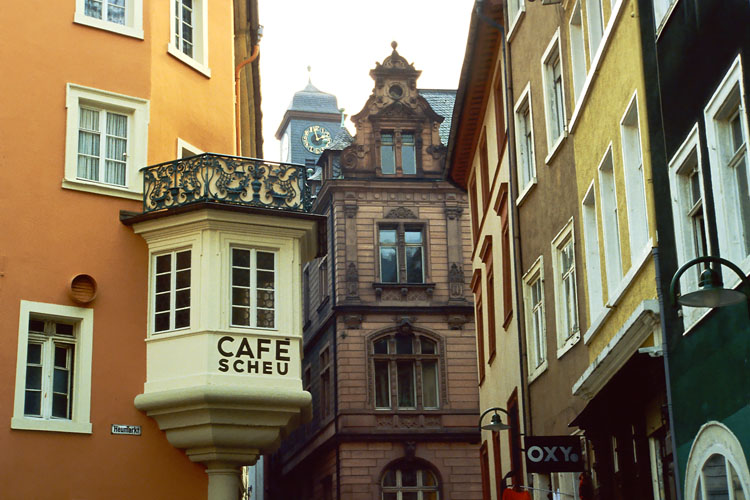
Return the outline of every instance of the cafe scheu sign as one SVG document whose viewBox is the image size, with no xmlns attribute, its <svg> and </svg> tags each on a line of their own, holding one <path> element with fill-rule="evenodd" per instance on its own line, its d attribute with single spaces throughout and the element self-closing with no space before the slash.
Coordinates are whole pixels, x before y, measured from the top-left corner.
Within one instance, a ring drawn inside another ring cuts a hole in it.
<svg viewBox="0 0 750 500">
<path fill-rule="evenodd" d="M 524 440 L 527 471 L 531 473 L 576 472 L 584 470 L 580 438 L 576 436 L 526 436 Z"/>
<path fill-rule="evenodd" d="M 220 373 L 237 374 L 266 375 L 284 376 L 290 373 L 290 364 L 292 363 L 291 342 L 290 338 L 274 337 L 243 337 L 225 335 L 218 339 L 216 346 L 219 355 L 217 368 Z"/>
</svg>

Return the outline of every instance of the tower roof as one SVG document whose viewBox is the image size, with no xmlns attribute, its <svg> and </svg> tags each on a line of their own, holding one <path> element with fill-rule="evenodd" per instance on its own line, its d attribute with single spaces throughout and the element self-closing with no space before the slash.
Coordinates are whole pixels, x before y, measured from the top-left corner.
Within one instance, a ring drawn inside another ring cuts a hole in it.
<svg viewBox="0 0 750 500">
<path fill-rule="evenodd" d="M 295 93 L 292 100 L 287 109 L 289 111 L 302 111 L 320 113 L 340 114 L 337 104 L 337 100 L 334 95 L 323 92 L 318 89 L 309 81 L 307 86 L 302 90 Z"/>
</svg>

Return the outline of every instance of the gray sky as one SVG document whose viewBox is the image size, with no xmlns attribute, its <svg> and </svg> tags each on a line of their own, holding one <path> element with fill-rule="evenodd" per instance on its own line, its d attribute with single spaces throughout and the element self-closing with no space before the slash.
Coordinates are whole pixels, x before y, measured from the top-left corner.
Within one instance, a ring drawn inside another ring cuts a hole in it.
<svg viewBox="0 0 750 500">
<path fill-rule="evenodd" d="M 457 89 L 464 54 L 473 0 L 380 0 L 376 2 L 357 0 L 259 0 L 259 15 L 264 31 L 260 46 L 260 69 L 265 160 L 279 160 L 279 142 L 273 137 L 295 92 L 304 88 L 308 80 L 307 66 L 312 66 L 311 81 L 321 91 L 333 94 L 338 98 L 338 106 L 346 109 L 345 113 L 350 116 L 361 111 L 374 86 L 368 71 L 392 53 L 391 42 L 398 41 L 398 52 L 423 73 L 416 84 L 421 88 Z M 349 132 L 356 132 L 347 118 Z"/>
</svg>

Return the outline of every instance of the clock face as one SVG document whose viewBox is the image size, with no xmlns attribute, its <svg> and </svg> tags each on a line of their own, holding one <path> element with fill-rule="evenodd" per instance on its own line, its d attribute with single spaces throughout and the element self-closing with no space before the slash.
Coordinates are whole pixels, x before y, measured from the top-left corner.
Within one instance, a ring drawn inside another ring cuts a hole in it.
<svg viewBox="0 0 750 500">
<path fill-rule="evenodd" d="M 302 140 L 303 144 L 307 150 L 315 154 L 321 154 L 331 141 L 331 136 L 329 131 L 323 127 L 318 125 L 313 125 L 304 130 L 302 136 Z"/>
</svg>

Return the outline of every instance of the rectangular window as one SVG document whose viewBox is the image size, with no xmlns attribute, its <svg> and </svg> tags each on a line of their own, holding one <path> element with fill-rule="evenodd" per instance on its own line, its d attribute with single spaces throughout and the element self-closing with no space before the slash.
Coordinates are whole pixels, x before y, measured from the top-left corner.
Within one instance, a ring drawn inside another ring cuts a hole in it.
<svg viewBox="0 0 750 500">
<path fill-rule="evenodd" d="M 525 0 L 508 0 L 508 17 L 510 24 L 510 31 L 513 31 L 515 25 L 518 21 L 525 10 Z"/>
<path fill-rule="evenodd" d="M 487 213 L 490 201 L 490 184 L 488 152 L 486 133 L 486 128 L 482 134 L 480 145 L 479 147 L 480 151 L 480 163 L 479 167 L 480 171 L 482 199 L 483 212 Z"/>
<path fill-rule="evenodd" d="M 149 101 L 71 84 L 67 84 L 67 105 L 65 173 L 62 187 L 66 188 L 133 199 L 142 200 L 142 178 L 138 169 L 147 163 L 146 152 L 148 133 Z"/>
<path fill-rule="evenodd" d="M 593 180 L 583 200 L 582 208 L 583 231 L 585 255 L 585 266 L 588 289 L 588 299 L 591 323 L 598 315 L 604 306 L 603 299 L 600 250 L 596 209 L 596 198 Z"/>
<path fill-rule="evenodd" d="M 545 106 L 548 147 L 548 154 L 552 153 L 563 136 L 565 131 L 565 113 L 562 78 L 562 65 L 560 55 L 560 32 L 558 28 L 542 58 L 542 75 L 544 84 Z"/>
<path fill-rule="evenodd" d="M 375 404 L 376 408 L 391 408 L 390 393 L 390 378 L 389 361 L 375 361 L 375 385 L 376 389 L 375 400 Z"/>
<path fill-rule="evenodd" d="M 588 30 L 590 59 L 593 61 L 602 39 L 604 30 L 603 12 L 601 2 L 601 0 L 586 0 L 586 15 L 588 26 Z"/>
<path fill-rule="evenodd" d="M 93 330 L 93 309 L 21 301 L 14 409 L 10 428 L 33 430 L 85 433 L 91 433 L 90 412 L 92 336 Z"/>
<path fill-rule="evenodd" d="M 306 323 L 310 318 L 310 284 L 309 265 L 306 265 L 303 272 L 303 319 Z"/>
<path fill-rule="evenodd" d="M 571 62 L 574 96 L 575 102 L 578 102 L 586 77 L 587 72 L 583 31 L 583 27 L 580 2 L 577 2 L 574 7 L 572 13 L 569 23 Z"/>
<path fill-rule="evenodd" d="M 505 113 L 503 79 L 503 74 L 500 70 L 495 80 L 493 97 L 494 99 L 494 105 L 496 129 L 498 153 L 501 157 L 503 151 L 506 138 Z"/>
<path fill-rule="evenodd" d="M 153 270 L 153 331 L 157 333 L 190 327 L 191 285 L 191 250 L 175 251 L 155 256 Z"/>
<path fill-rule="evenodd" d="M 252 249 L 232 248 L 231 259 L 231 322 L 231 326 L 266 328 L 275 328 L 275 308 L 276 272 L 275 253 Z"/>
<path fill-rule="evenodd" d="M 78 138 L 78 161 L 77 178 L 121 186 L 126 186 L 126 168 L 128 125 L 128 116 L 103 110 L 81 106 L 79 112 L 80 120 Z"/>
<path fill-rule="evenodd" d="M 206 29 L 207 21 L 207 0 L 170 0 L 170 7 L 171 20 L 170 25 L 170 40 L 167 52 L 207 77 L 211 77 L 211 72 L 208 66 L 208 38 Z"/>
<path fill-rule="evenodd" d="M 481 385 L 485 376 L 485 358 L 484 335 L 484 323 L 483 308 L 481 290 L 478 290 L 475 294 L 476 333 L 477 339 L 477 347 L 479 371 L 479 384 Z"/>
<path fill-rule="evenodd" d="M 422 230 L 406 229 L 404 232 L 406 275 L 406 283 L 424 283 L 424 276 L 423 269 L 424 267 Z"/>
<path fill-rule="evenodd" d="M 670 186 L 672 194 L 672 210 L 678 263 L 681 265 L 697 257 L 709 255 L 706 225 L 704 214 L 704 192 L 701 161 L 701 153 L 698 124 L 696 124 L 669 164 Z M 700 275 L 704 268 L 700 266 L 696 266 L 683 275 L 680 282 L 681 293 L 686 293 L 697 289 Z M 687 329 L 709 309 L 688 307 L 682 310 L 684 324 Z"/>
<path fill-rule="evenodd" d="M 748 147 L 749 142 L 747 108 L 745 101 L 745 91 L 742 76 L 742 58 L 738 55 L 705 109 L 706 132 L 716 216 L 716 223 L 719 242 L 719 255 L 739 265 L 747 272 L 750 265 L 750 197 Z M 731 286 L 736 281 L 733 276 L 727 286 Z"/>
<path fill-rule="evenodd" d="M 318 269 L 319 285 L 319 294 L 321 305 L 329 295 L 329 273 L 327 265 L 327 257 L 323 257 L 320 261 Z"/>
<path fill-rule="evenodd" d="M 508 183 L 502 183 L 498 197 L 499 201 L 498 206 L 498 214 L 501 220 L 502 252 L 502 279 L 503 301 L 503 328 L 507 330 L 511 320 L 513 308 L 512 287 L 513 279 L 511 265 L 511 250 L 508 211 Z"/>
<path fill-rule="evenodd" d="M 487 314 L 488 354 L 488 362 L 492 361 L 496 353 L 496 334 L 495 311 L 494 269 L 493 260 L 493 252 L 492 239 L 491 235 L 487 235 L 480 253 L 480 257 L 484 265 L 486 276 Z"/>
<path fill-rule="evenodd" d="M 386 283 L 394 283 L 398 282 L 398 258 L 397 235 L 397 229 L 379 229 L 379 243 L 381 282 Z"/>
<path fill-rule="evenodd" d="M 400 361 L 396 363 L 397 369 L 397 380 L 398 408 L 412 408 L 416 407 L 415 396 L 415 378 L 414 363 L 406 361 L 402 362 Z"/>
<path fill-rule="evenodd" d="M 415 139 L 414 134 L 402 134 L 401 139 L 401 150 L 402 172 L 406 175 L 412 175 L 416 174 Z"/>
<path fill-rule="evenodd" d="M 490 476 L 489 461 L 487 441 L 483 441 L 479 451 L 480 453 L 480 460 L 482 484 L 482 500 L 491 500 L 492 496 L 490 486 Z"/>
<path fill-rule="evenodd" d="M 543 274 L 543 263 L 541 255 L 523 277 L 524 285 L 524 297 L 526 313 L 526 333 L 529 374 L 529 379 L 534 380 L 546 367 L 546 335 L 544 305 Z"/>
<path fill-rule="evenodd" d="M 580 339 L 579 332 L 575 259 L 573 223 L 572 217 L 552 242 L 552 248 L 556 309 L 557 331 L 557 352 L 558 358 Z"/>
<path fill-rule="evenodd" d="M 536 179 L 533 130 L 531 110 L 531 104 L 530 85 L 527 85 L 515 108 L 515 115 L 517 135 L 518 167 L 518 171 L 519 191 L 524 192 Z"/>
<path fill-rule="evenodd" d="M 438 369 L 437 360 L 423 360 L 420 362 L 422 373 L 422 386 L 423 406 L 426 408 L 439 408 L 438 387 Z M 423 353 L 426 353 L 423 348 Z"/>
<path fill-rule="evenodd" d="M 631 262 L 635 262 L 645 248 L 648 243 L 649 235 L 648 216 L 646 203 L 644 171 L 639 125 L 638 96 L 634 96 L 629 107 L 621 121 L 621 134 L 623 157 L 623 171 L 625 179 L 629 236 L 631 256 Z"/>
<path fill-rule="evenodd" d="M 476 176 L 473 176 L 469 183 L 470 208 L 471 212 L 471 223 L 473 240 L 475 244 L 479 237 L 479 228 L 478 199 L 478 189 Z"/>
<path fill-rule="evenodd" d="M 380 147 L 381 165 L 381 173 L 387 175 L 392 175 L 396 173 L 395 148 L 394 137 L 392 133 L 381 133 L 381 143 Z"/>
<path fill-rule="evenodd" d="M 382 283 L 424 283 L 425 277 L 424 235 L 422 228 L 405 226 L 400 224 L 395 227 L 381 227 L 378 231 L 380 279 Z M 399 266 L 403 262 L 403 269 Z"/>
<path fill-rule="evenodd" d="M 502 473 L 501 456 L 499 432 L 492 432 L 492 446 L 493 452 L 494 470 L 496 499 L 502 499 L 502 483 L 501 478 L 503 477 Z"/>
<path fill-rule="evenodd" d="M 605 155 L 599 167 L 599 181 L 605 256 L 605 268 L 607 277 L 608 295 L 610 300 L 614 299 L 613 294 L 617 288 L 622 278 L 622 268 L 620 240 L 619 220 L 616 193 L 616 185 L 614 176 L 611 147 Z"/>
<path fill-rule="evenodd" d="M 74 19 L 75 23 L 109 31 L 136 38 L 143 39 L 143 0 L 76 0 L 76 9 Z"/>
<path fill-rule="evenodd" d="M 320 398 L 321 418 L 326 418 L 330 413 L 332 404 L 331 395 L 331 363 L 330 348 L 326 346 L 321 352 L 319 357 L 320 367 Z"/>
<path fill-rule="evenodd" d="M 391 381 L 395 380 L 396 404 L 398 409 L 439 409 L 439 363 L 437 342 L 424 336 L 416 336 L 409 334 L 396 334 L 375 340 L 372 344 L 372 352 L 374 372 L 375 409 L 390 409 L 393 403 L 391 399 Z M 417 385 L 417 373 L 420 374 L 421 383 Z"/>
</svg>

